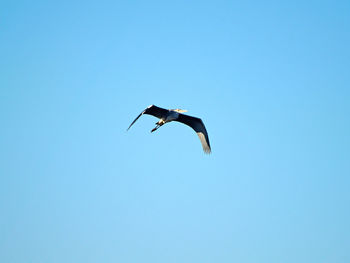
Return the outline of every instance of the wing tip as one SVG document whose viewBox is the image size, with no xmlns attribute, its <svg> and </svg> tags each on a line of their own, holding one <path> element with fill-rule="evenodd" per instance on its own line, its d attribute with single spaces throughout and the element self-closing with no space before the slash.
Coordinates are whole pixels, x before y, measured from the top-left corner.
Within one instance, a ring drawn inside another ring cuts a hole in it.
<svg viewBox="0 0 350 263">
<path fill-rule="evenodd" d="M 210 155 L 211 153 L 211 149 L 209 148 L 203 148 L 204 153 Z"/>
<path fill-rule="evenodd" d="M 202 132 L 197 132 L 197 134 L 199 138 L 202 145 L 203 150 L 205 154 L 209 154 L 211 153 L 211 149 L 210 145 L 209 140 Z"/>
</svg>

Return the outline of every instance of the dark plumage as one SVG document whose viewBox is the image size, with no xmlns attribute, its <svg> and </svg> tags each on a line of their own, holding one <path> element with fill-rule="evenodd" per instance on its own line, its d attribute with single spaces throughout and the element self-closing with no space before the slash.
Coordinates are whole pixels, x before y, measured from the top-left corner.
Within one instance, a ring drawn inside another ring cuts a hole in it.
<svg viewBox="0 0 350 263">
<path fill-rule="evenodd" d="M 205 153 L 211 153 L 211 149 L 209 141 L 209 137 L 202 119 L 183 114 L 180 112 L 186 112 L 186 110 L 176 109 L 166 109 L 158 107 L 154 105 L 151 105 L 148 107 L 136 117 L 136 119 L 132 122 L 128 128 L 128 131 L 132 125 L 144 114 L 152 115 L 160 119 L 156 124 L 158 125 L 150 132 L 153 132 L 166 123 L 173 121 L 177 121 L 187 125 L 194 129 L 198 136 L 201 142 L 203 149 Z"/>
</svg>

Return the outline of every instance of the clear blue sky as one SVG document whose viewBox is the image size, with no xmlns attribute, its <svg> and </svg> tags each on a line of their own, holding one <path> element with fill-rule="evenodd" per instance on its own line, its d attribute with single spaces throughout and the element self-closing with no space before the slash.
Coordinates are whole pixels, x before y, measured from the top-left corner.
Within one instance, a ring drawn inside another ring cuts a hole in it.
<svg viewBox="0 0 350 263">
<path fill-rule="evenodd" d="M 149 263 L 179 262 L 262 263 L 339 263 L 350 262 L 350 27 L 350 1 L 39 1 L 5 1 L 0 5 L 0 261 L 8 263 L 94 262 Z M 207 126 L 212 147 L 212 155 L 204 155 L 196 134 L 189 128 L 178 123 L 171 123 L 151 134 L 156 118 L 145 115 L 126 133 L 127 126 L 150 103 L 167 108 L 181 108 L 189 110 L 188 114 L 201 117 Z"/>
</svg>

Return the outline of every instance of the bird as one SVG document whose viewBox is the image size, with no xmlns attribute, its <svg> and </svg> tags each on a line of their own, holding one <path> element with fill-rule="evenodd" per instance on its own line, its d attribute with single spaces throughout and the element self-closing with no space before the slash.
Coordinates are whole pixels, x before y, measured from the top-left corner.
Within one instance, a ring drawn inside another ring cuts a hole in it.
<svg viewBox="0 0 350 263">
<path fill-rule="evenodd" d="M 197 134 L 203 147 L 203 151 L 207 154 L 211 154 L 211 149 L 208 135 L 207 131 L 203 122 L 200 118 L 195 117 L 184 114 L 181 113 L 186 112 L 188 110 L 176 109 L 165 109 L 154 105 L 150 105 L 138 115 L 135 119 L 130 125 L 127 130 L 129 130 L 132 125 L 144 114 L 152 115 L 160 119 L 155 123 L 156 127 L 151 130 L 151 134 L 152 133 L 165 124 L 174 121 L 180 122 L 187 125 L 193 129 Z"/>
</svg>

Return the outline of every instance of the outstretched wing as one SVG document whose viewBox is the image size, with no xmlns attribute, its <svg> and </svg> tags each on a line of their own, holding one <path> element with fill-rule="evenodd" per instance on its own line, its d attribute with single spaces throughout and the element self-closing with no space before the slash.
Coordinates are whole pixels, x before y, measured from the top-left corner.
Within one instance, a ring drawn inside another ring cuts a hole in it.
<svg viewBox="0 0 350 263">
<path fill-rule="evenodd" d="M 174 120 L 183 123 L 189 126 L 194 129 L 198 136 L 201 142 L 203 149 L 205 153 L 211 153 L 211 149 L 208 135 L 207 131 L 203 122 L 200 118 L 198 118 L 183 114 L 179 114 L 179 115 L 178 119 Z"/>
<path fill-rule="evenodd" d="M 154 116 L 158 118 L 160 118 L 165 117 L 169 110 L 161 108 L 154 105 L 151 105 L 148 107 L 136 117 L 136 118 L 130 125 L 127 130 L 129 130 L 132 125 L 144 114 L 146 114 Z"/>
</svg>

